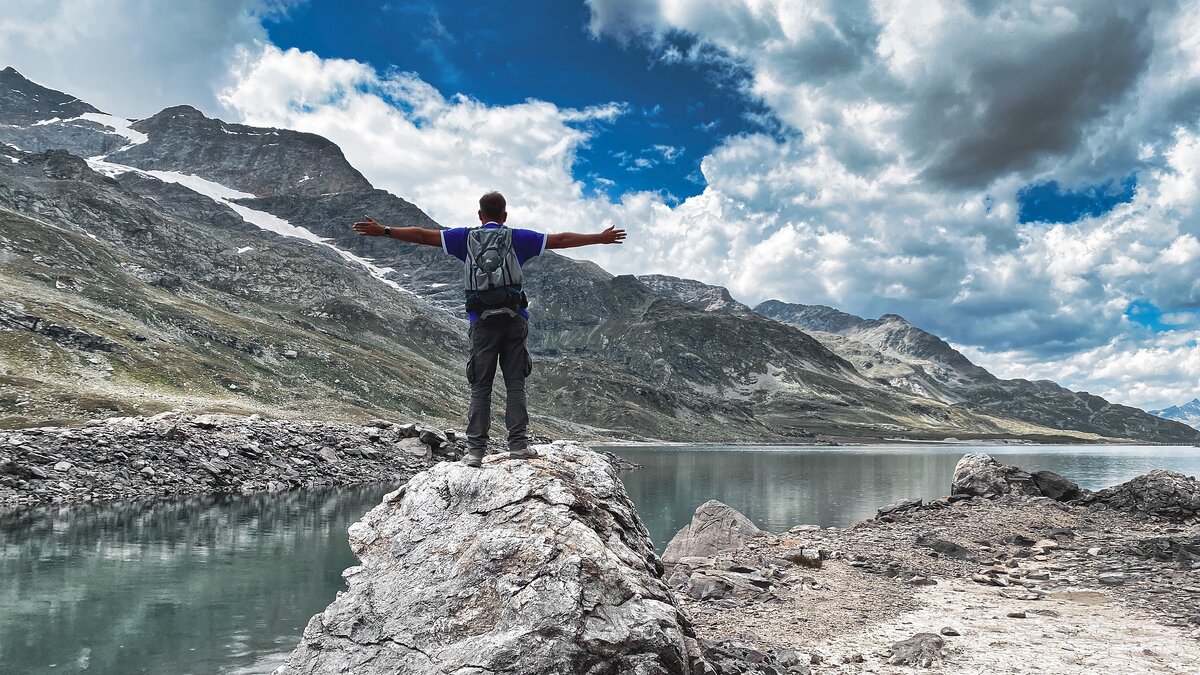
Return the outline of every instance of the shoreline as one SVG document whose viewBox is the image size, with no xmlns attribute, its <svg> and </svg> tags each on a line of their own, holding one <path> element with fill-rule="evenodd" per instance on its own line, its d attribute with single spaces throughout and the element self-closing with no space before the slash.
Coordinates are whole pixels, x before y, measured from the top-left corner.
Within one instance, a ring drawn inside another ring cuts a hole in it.
<svg viewBox="0 0 1200 675">
<path fill-rule="evenodd" d="M 222 414 L 187 415 L 166 413 L 151 417 L 98 420 L 80 427 L 47 427 L 0 432 L 0 508 L 7 510 L 42 505 L 180 498 L 202 494 L 277 492 L 300 488 L 404 481 L 438 461 L 459 459 L 464 448 L 452 432 L 381 420 L 362 425 L 334 422 L 269 420 L 259 417 Z"/>
</svg>

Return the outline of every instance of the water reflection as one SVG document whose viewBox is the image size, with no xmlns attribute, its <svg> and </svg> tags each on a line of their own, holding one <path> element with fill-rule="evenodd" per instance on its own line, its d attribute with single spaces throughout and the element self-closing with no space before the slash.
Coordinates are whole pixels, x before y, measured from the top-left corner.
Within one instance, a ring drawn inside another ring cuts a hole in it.
<svg viewBox="0 0 1200 675">
<path fill-rule="evenodd" d="M 802 523 L 841 527 L 874 515 L 879 506 L 907 497 L 934 498 L 948 494 L 954 465 L 963 453 L 980 450 L 1027 469 L 1056 471 L 1093 490 L 1121 482 L 1154 468 L 1169 468 L 1192 475 L 1200 472 L 1200 460 L 1194 447 L 1073 446 L 929 446 L 868 446 L 832 448 L 735 446 L 606 448 L 645 467 L 621 476 L 659 550 L 689 519 L 698 504 L 715 497 L 744 513 L 766 530 L 781 531 Z"/>
<path fill-rule="evenodd" d="M 0 671 L 23 673 L 108 672 L 133 673 L 204 673 L 269 672 L 294 645 L 307 620 L 344 588 L 339 572 L 355 562 L 346 542 L 346 529 L 393 487 L 375 486 L 236 496 L 215 496 L 170 502 L 109 504 L 89 507 L 57 507 L 0 514 L 0 650 Z"/>
</svg>

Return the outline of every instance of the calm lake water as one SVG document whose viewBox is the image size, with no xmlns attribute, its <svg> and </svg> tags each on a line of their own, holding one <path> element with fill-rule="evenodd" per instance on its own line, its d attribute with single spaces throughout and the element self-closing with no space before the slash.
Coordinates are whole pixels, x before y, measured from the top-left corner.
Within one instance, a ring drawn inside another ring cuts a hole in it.
<svg viewBox="0 0 1200 675">
<path fill-rule="evenodd" d="M 639 470 L 621 474 L 627 490 L 661 553 L 667 541 L 690 520 L 695 508 L 708 499 L 718 499 L 741 511 L 763 529 L 780 532 L 800 523 L 842 527 L 875 515 L 877 508 L 906 497 L 935 498 L 949 494 L 954 465 L 963 454 L 980 450 L 1029 471 L 1053 470 L 1091 490 L 1118 484 L 1154 468 L 1173 469 L 1192 476 L 1200 473 L 1200 448 L 1156 446 L 974 446 L 933 444 L 829 447 L 791 446 L 648 446 L 603 448 L 644 466 Z"/>
<path fill-rule="evenodd" d="M 344 586 L 339 573 L 356 562 L 348 547 L 346 529 L 394 487 L 376 486 L 259 495 L 214 497 L 147 504 L 114 504 L 0 513 L 0 673 L 269 673 L 293 648 L 310 616 L 322 610 Z M 873 515 L 877 507 L 904 497 L 935 497 L 947 494 L 953 465 L 970 447 L 937 445 L 826 448 L 726 447 L 609 448 L 645 468 L 621 475 L 659 547 L 689 520 L 695 507 L 711 497 L 726 501 L 766 529 L 780 531 L 799 523 L 842 525 Z M 985 451 L 1028 469 L 1051 469 L 1094 489 L 1114 484 L 1154 468 L 1171 468 L 1193 475 L 1200 472 L 1200 457 L 1196 448 L 1064 446 L 987 447 Z"/>
</svg>

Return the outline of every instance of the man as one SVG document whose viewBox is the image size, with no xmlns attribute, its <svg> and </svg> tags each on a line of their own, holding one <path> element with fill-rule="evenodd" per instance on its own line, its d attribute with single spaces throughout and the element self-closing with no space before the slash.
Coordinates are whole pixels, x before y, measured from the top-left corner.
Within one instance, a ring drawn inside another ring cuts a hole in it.
<svg viewBox="0 0 1200 675">
<path fill-rule="evenodd" d="M 538 456 L 529 444 L 525 381 L 533 366 L 526 344 L 529 317 L 521 269 L 528 261 L 549 249 L 571 248 L 596 244 L 621 244 L 626 237 L 626 231 L 610 227 L 597 234 L 558 233 L 549 235 L 530 230 L 507 228 L 506 200 L 499 192 L 489 192 L 480 198 L 478 216 L 482 226 L 475 228 L 456 228 L 439 231 L 417 227 L 385 227 L 368 217 L 352 226 L 362 236 L 385 236 L 407 242 L 439 247 L 464 263 L 464 291 L 469 321 L 470 356 L 467 366 L 467 378 L 471 388 L 467 430 L 468 453 L 462 461 L 470 467 L 479 467 L 485 452 L 490 427 L 492 387 L 497 363 L 503 374 L 507 394 L 506 421 L 510 457 L 524 459 Z"/>
</svg>

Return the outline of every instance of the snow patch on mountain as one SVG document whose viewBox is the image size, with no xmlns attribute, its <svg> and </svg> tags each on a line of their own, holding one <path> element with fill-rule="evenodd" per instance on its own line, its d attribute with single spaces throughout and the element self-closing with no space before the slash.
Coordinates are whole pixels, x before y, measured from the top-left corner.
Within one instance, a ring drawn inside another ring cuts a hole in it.
<svg viewBox="0 0 1200 675">
<path fill-rule="evenodd" d="M 283 219 L 266 212 L 252 209 L 237 203 L 233 200 L 254 198 L 255 195 L 233 189 L 218 183 L 196 176 L 173 171 L 144 170 L 107 161 L 102 157 L 93 157 L 86 160 L 94 170 L 107 176 L 114 176 L 129 172 L 145 175 L 167 182 L 181 185 L 216 202 L 228 207 L 236 213 L 246 222 L 282 236 L 301 239 L 333 250 L 346 260 L 364 267 L 372 276 L 398 291 L 416 296 L 416 294 L 386 277 L 395 269 L 376 265 L 371 261 L 339 248 L 306 228 L 295 226 Z"/>
<path fill-rule="evenodd" d="M 118 151 L 125 150 L 131 147 L 147 142 L 149 139 L 147 135 L 132 128 L 130 120 L 105 113 L 85 113 L 74 119 L 91 121 L 113 129 L 118 134 L 128 139 L 129 143 Z"/>
</svg>

